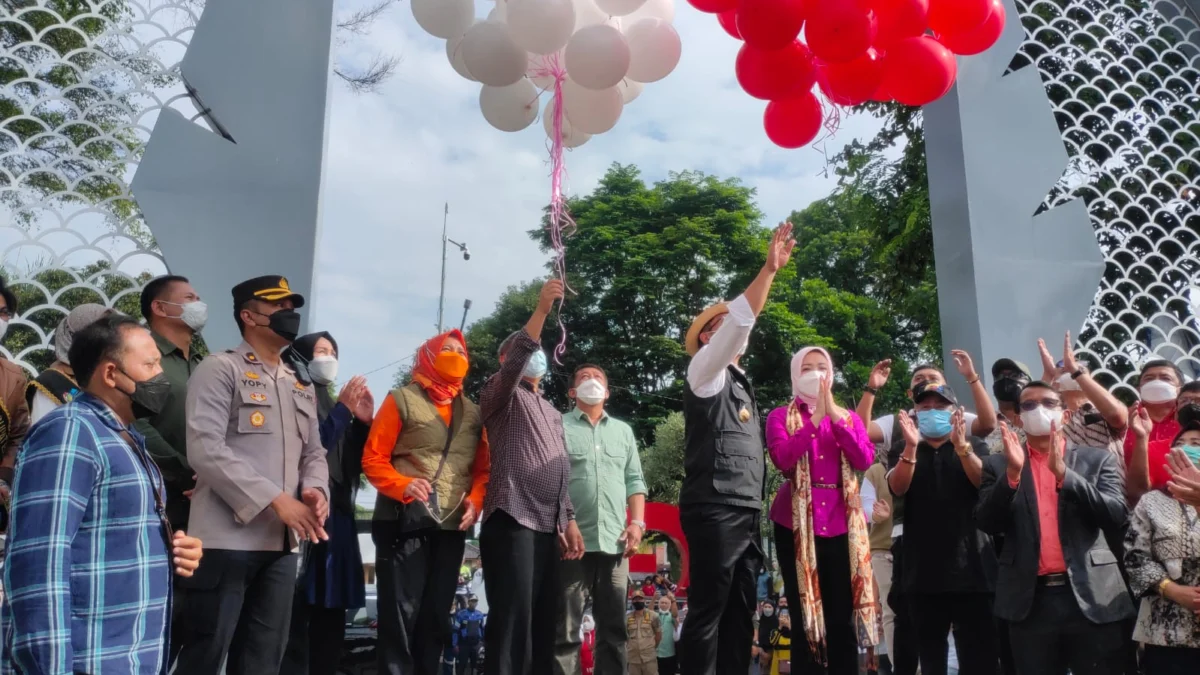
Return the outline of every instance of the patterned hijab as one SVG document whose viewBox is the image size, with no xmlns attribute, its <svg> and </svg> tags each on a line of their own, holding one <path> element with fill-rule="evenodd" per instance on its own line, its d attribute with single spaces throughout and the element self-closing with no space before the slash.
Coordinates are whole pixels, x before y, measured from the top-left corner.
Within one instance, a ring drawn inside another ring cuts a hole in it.
<svg viewBox="0 0 1200 675">
<path fill-rule="evenodd" d="M 462 380 L 455 382 L 448 381 L 435 369 L 435 360 L 449 337 L 459 341 L 466 352 L 466 342 L 462 333 L 456 328 L 430 339 L 418 348 L 412 376 L 413 380 L 423 388 L 436 405 L 449 405 L 462 391 Z"/>
<path fill-rule="evenodd" d="M 814 660 L 827 666 L 826 634 L 815 547 L 812 483 L 809 456 L 806 452 L 797 464 L 791 477 L 793 487 L 792 496 L 793 531 L 797 573 L 801 599 L 804 629 Z M 867 647 L 873 661 L 873 646 L 879 643 L 880 616 L 876 609 L 877 602 L 870 559 L 871 554 L 866 523 L 859 494 L 859 485 L 853 470 L 843 453 L 840 457 L 842 495 L 846 508 L 854 625 L 858 644 Z M 787 432 L 793 436 L 805 423 L 797 401 L 794 397 L 787 410 Z M 798 373 L 803 357 L 816 348 L 804 348 L 793 358 L 793 378 Z M 826 351 L 826 356 L 832 370 L 833 362 Z"/>
<path fill-rule="evenodd" d="M 115 311 L 103 305 L 92 303 L 87 303 L 76 306 L 59 322 L 54 334 L 54 342 L 56 359 L 63 363 L 69 363 L 69 351 L 75 334 L 111 312 Z"/>
</svg>

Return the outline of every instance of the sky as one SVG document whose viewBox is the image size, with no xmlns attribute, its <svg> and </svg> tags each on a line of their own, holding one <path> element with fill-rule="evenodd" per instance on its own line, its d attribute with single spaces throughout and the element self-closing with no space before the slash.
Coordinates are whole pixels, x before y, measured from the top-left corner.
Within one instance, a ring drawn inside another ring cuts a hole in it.
<svg viewBox="0 0 1200 675">
<path fill-rule="evenodd" d="M 379 51 L 400 57 L 395 74 L 376 94 L 354 94 L 336 81 L 332 84 L 321 232 L 311 328 L 330 331 L 340 343 L 341 380 L 365 372 L 378 404 L 388 391 L 399 360 L 410 358 L 419 344 L 436 333 L 444 204 L 449 203 L 448 237 L 470 246 L 469 262 L 452 248 L 446 264 L 445 316 L 448 327 L 460 324 L 464 299 L 473 301 L 467 323 L 488 315 L 505 288 L 544 275 L 546 258 L 525 233 L 537 225 L 550 194 L 549 161 L 545 133 L 540 120 L 521 132 L 505 133 L 488 126 L 478 108 L 480 85 L 461 78 L 446 60 L 445 41 L 426 34 L 413 19 L 409 2 L 398 3 L 386 12 L 367 35 L 344 41 L 335 48 L 340 64 L 365 64 Z M 734 62 L 740 43 L 721 30 L 715 18 L 677 0 L 675 26 L 682 39 L 682 59 L 672 75 L 650 86 L 626 108 L 616 128 L 567 153 L 568 194 L 589 194 L 611 163 L 636 164 L 647 181 L 664 180 L 672 171 L 697 170 L 721 177 L 736 177 L 757 190 L 757 203 L 770 224 L 830 193 L 835 180 L 824 176 L 825 156 L 817 149 L 782 150 L 769 142 L 761 126 L 765 104 L 743 93 L 734 78 Z M 831 157 L 849 140 L 872 136 L 879 125 L 868 116 L 848 116 L 823 150 Z M 343 16 L 371 0 L 339 0 L 338 11 Z M 491 0 L 476 0 L 476 14 L 482 18 L 495 6 Z"/>
</svg>

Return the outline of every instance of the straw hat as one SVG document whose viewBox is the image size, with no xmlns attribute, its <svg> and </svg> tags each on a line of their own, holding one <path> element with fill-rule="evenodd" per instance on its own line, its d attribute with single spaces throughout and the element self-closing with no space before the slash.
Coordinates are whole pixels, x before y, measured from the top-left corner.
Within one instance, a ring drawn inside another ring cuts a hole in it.
<svg viewBox="0 0 1200 675">
<path fill-rule="evenodd" d="M 695 318 L 686 334 L 685 344 L 688 354 L 693 356 L 700 350 L 701 346 L 699 339 L 700 334 L 704 328 L 710 321 L 718 316 L 728 313 L 728 304 L 725 302 L 718 302 L 704 310 L 700 315 Z"/>
</svg>

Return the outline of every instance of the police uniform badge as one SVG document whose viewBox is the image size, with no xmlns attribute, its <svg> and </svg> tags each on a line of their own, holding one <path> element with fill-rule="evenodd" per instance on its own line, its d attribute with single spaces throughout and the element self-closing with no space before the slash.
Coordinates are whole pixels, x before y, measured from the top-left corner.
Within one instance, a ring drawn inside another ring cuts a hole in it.
<svg viewBox="0 0 1200 675">
<path fill-rule="evenodd" d="M 739 412 L 738 415 L 741 422 L 745 423 L 750 421 L 751 417 L 749 410 L 743 407 Z"/>
<path fill-rule="evenodd" d="M 250 425 L 256 428 L 262 428 L 265 424 L 265 416 L 263 413 L 255 411 L 249 418 Z"/>
<path fill-rule="evenodd" d="M 306 386 L 302 383 L 297 381 L 294 385 L 296 389 L 300 391 L 305 391 L 306 390 Z"/>
<path fill-rule="evenodd" d="M 263 393 L 258 392 L 254 392 L 250 394 L 250 400 L 261 403 L 267 401 L 267 395 Z"/>
<path fill-rule="evenodd" d="M 256 373 L 251 371 L 246 371 L 245 374 L 247 378 L 254 380 L 259 380 L 260 376 Z"/>
</svg>

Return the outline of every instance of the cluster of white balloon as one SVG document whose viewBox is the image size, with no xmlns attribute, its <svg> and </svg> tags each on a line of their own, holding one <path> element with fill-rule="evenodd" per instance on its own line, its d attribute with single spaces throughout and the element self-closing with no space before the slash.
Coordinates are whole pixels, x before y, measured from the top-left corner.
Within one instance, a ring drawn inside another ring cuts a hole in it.
<svg viewBox="0 0 1200 675">
<path fill-rule="evenodd" d="M 475 0 L 410 0 L 416 22 L 431 35 L 446 39 L 447 56 L 455 71 L 468 80 L 481 82 L 480 107 L 486 121 L 499 130 L 510 132 L 523 130 L 537 119 L 541 92 L 551 91 L 543 119 L 548 137 L 555 139 L 556 100 L 560 95 L 565 104 L 559 125 L 562 147 L 579 147 L 595 134 L 605 133 L 615 126 L 625 106 L 640 94 L 645 83 L 659 81 L 674 70 L 681 55 L 681 41 L 672 24 L 675 13 L 674 0 L 498 0 L 484 21 L 476 19 Z"/>
</svg>

